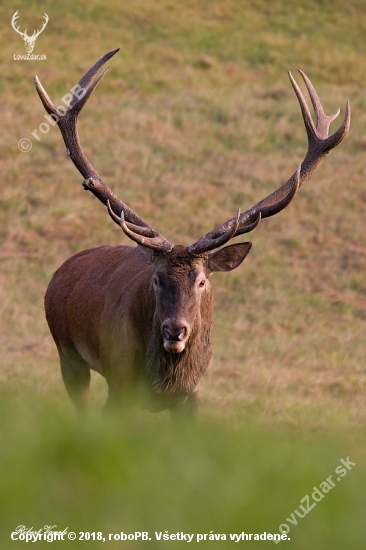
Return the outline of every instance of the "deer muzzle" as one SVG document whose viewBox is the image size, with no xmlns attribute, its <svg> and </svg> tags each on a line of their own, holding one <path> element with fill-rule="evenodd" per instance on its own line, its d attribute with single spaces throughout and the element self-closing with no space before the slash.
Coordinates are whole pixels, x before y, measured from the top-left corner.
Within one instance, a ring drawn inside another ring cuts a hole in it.
<svg viewBox="0 0 366 550">
<path fill-rule="evenodd" d="M 162 331 L 164 342 L 164 349 L 170 353 L 181 353 L 184 349 L 189 336 L 189 326 L 184 322 L 171 321 L 169 320 L 162 325 Z"/>
</svg>

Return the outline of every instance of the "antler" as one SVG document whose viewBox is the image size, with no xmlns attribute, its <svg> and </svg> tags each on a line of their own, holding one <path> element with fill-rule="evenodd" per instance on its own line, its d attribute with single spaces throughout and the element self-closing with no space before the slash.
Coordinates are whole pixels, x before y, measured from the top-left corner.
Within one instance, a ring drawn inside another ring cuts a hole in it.
<svg viewBox="0 0 366 550">
<path fill-rule="evenodd" d="M 80 80 L 78 84 L 74 89 L 73 96 L 66 112 L 60 112 L 52 102 L 40 82 L 37 76 L 35 76 L 35 86 L 47 113 L 52 116 L 58 125 L 71 160 L 84 178 L 83 185 L 85 189 L 90 191 L 106 206 L 111 217 L 124 231 L 127 235 L 144 246 L 160 252 L 170 252 L 175 246 L 157 232 L 142 218 L 117 197 L 104 183 L 88 160 L 81 147 L 77 130 L 77 118 L 88 99 L 108 69 L 104 69 L 99 75 L 97 71 L 114 55 L 118 52 L 119 48 L 102 56 Z"/>
<path fill-rule="evenodd" d="M 299 188 L 308 178 L 325 155 L 342 141 L 349 131 L 350 123 L 350 108 L 347 100 L 343 123 L 335 133 L 328 137 L 330 124 L 338 116 L 339 112 L 326 116 L 318 96 L 311 82 L 303 72 L 299 71 L 306 85 L 316 116 L 316 126 L 312 120 L 308 107 L 301 91 L 290 72 L 289 77 L 299 102 L 308 138 L 308 150 L 302 163 L 286 183 L 247 211 L 221 224 L 189 246 L 188 251 L 195 255 L 203 254 L 222 246 L 232 238 L 251 231 L 256 228 L 262 218 L 273 216 L 288 206 Z M 52 116 L 59 126 L 69 155 L 74 164 L 84 178 L 83 185 L 85 189 L 90 191 L 106 206 L 111 217 L 131 239 L 144 246 L 159 252 L 170 252 L 175 246 L 157 232 L 142 218 L 117 197 L 104 183 L 92 166 L 81 148 L 77 130 L 77 118 L 88 99 L 108 69 L 98 74 L 99 69 L 120 49 L 116 49 L 102 56 L 81 79 L 77 85 L 67 110 L 63 113 L 53 104 L 36 75 L 35 80 L 36 89 L 48 114 Z M 12 22 L 16 20 L 17 12 L 13 17 Z"/>
<path fill-rule="evenodd" d="M 302 163 L 288 181 L 274 192 L 241 215 L 237 229 L 231 238 L 251 231 L 257 226 L 261 219 L 272 216 L 278 213 L 290 203 L 299 188 L 309 177 L 326 154 L 340 143 L 348 133 L 350 125 L 350 106 L 347 100 L 343 123 L 335 133 L 328 137 L 329 128 L 331 123 L 338 115 L 340 110 L 329 116 L 325 115 L 321 102 L 310 80 L 303 72 L 299 71 L 306 85 L 316 116 L 316 126 L 312 119 L 308 107 L 301 91 L 291 73 L 289 73 L 290 80 L 299 102 L 308 138 L 308 150 Z M 234 217 L 215 228 L 187 248 L 193 254 L 200 254 L 221 246 L 224 235 L 228 235 L 228 229 L 236 223 Z"/>
<path fill-rule="evenodd" d="M 40 30 L 34 30 L 32 37 L 32 38 L 36 39 L 42 31 L 43 31 L 47 24 L 49 20 L 49 18 L 47 14 L 45 13 L 43 17 L 45 19 Z"/>
<path fill-rule="evenodd" d="M 15 26 L 16 22 L 19 16 L 19 11 L 17 10 L 14 14 L 11 21 L 12 26 L 15 31 L 19 33 L 22 37 L 26 36 L 26 30 L 24 33 L 19 30 L 19 26 L 17 27 Z"/>
</svg>

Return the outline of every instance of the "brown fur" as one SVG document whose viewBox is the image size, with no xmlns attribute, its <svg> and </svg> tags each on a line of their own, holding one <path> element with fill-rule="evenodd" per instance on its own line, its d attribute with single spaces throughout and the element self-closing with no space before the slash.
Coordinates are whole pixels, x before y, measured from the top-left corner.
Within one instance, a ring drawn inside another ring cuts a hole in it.
<svg viewBox="0 0 366 550">
<path fill-rule="evenodd" d="M 78 409 L 84 406 L 90 378 L 90 367 L 106 377 L 109 388 L 109 402 L 123 400 L 123 393 L 142 384 L 157 399 L 148 407 L 157 410 L 166 407 L 172 409 L 185 403 L 195 403 L 199 382 L 207 369 L 212 356 L 212 292 L 208 279 L 200 296 L 194 296 L 197 274 L 206 277 L 205 266 L 208 256 L 192 257 L 184 247 L 177 247 L 169 254 L 156 254 L 150 262 L 140 247 L 135 248 L 124 246 L 110 247 L 104 246 L 79 253 L 69 259 L 57 270 L 48 287 L 45 298 L 46 317 L 59 352 L 63 377 L 66 388 Z M 164 349 L 161 325 L 164 306 L 165 316 L 189 319 L 190 333 L 185 348 L 181 353 L 170 353 Z M 157 273 L 164 281 L 164 294 L 158 304 L 152 281 Z"/>
</svg>

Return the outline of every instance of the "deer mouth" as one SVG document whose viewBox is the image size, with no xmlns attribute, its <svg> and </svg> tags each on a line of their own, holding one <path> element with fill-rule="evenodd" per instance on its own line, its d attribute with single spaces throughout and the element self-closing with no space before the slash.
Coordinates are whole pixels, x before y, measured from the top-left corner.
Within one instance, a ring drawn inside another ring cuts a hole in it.
<svg viewBox="0 0 366 550">
<path fill-rule="evenodd" d="M 188 336 L 188 331 L 186 327 L 182 327 L 173 330 L 163 325 L 164 349 L 170 353 L 181 353 L 185 348 L 186 343 Z"/>
</svg>

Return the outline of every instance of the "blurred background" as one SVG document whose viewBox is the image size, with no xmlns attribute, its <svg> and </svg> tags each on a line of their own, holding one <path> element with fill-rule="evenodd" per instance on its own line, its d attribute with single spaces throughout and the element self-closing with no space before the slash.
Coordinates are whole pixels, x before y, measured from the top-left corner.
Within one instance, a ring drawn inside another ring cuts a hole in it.
<svg viewBox="0 0 366 550">
<path fill-rule="evenodd" d="M 298 525 L 291 525 L 289 548 L 364 548 L 365 408 L 366 249 L 364 242 L 366 119 L 366 13 L 364 1 L 207 0 L 132 0 L 109 5 L 95 0 L 72 2 L 0 1 L 1 28 L 0 287 L 0 375 L 1 413 L 0 535 L 6 548 L 16 548 L 9 532 L 21 523 L 38 530 L 44 525 L 56 525 L 62 530 L 108 532 L 157 531 L 205 533 L 275 532 L 299 506 L 300 500 L 323 482 L 348 455 L 357 464 Z M 79 118 L 79 133 L 88 158 L 111 189 L 173 243 L 188 245 L 217 224 L 260 201 L 287 180 L 305 156 L 307 142 L 301 112 L 287 75 L 289 69 L 303 88 L 297 69 L 303 70 L 314 83 L 327 114 L 342 109 L 331 131 L 341 125 L 347 98 L 352 108 L 351 134 L 322 163 L 287 210 L 263 222 L 249 237 L 254 246 L 244 264 L 234 272 L 213 276 L 215 353 L 212 365 L 201 386 L 201 414 L 196 426 L 172 427 L 167 414 L 132 413 L 117 419 L 98 414 L 105 395 L 104 379 L 93 379 L 95 414 L 80 423 L 63 388 L 56 349 L 44 319 L 43 296 L 52 274 L 64 260 L 78 251 L 103 244 L 130 244 L 95 198 L 81 189 L 82 178 L 67 157 L 58 128 L 41 133 L 45 112 L 33 85 L 36 73 L 56 106 L 100 55 L 118 47 L 121 51 L 107 64 L 111 67 Z M 10 24 L 16 10 L 20 31 L 39 29 L 45 12 L 50 21 L 35 43 L 33 54 L 47 57 L 43 60 L 21 60 L 25 44 Z M 180 542 L 125 542 L 125 547 L 176 547 Z M 119 547 L 122 542 L 93 542 L 93 547 Z M 33 145 L 27 153 L 17 147 L 24 137 Z M 59 543 L 77 548 L 82 542 Z"/>
</svg>

